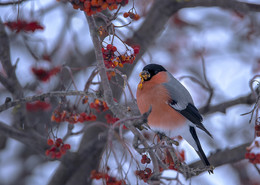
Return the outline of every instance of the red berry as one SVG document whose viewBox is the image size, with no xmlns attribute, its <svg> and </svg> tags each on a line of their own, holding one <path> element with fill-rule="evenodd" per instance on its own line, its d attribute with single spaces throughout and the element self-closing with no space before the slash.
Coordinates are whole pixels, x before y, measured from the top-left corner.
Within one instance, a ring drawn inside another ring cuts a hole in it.
<svg viewBox="0 0 260 185">
<path fill-rule="evenodd" d="M 139 47 L 134 47 L 134 53 L 135 55 L 139 53 L 140 49 Z"/>
<path fill-rule="evenodd" d="M 67 153 L 66 152 L 66 150 L 64 146 L 64 145 L 60 148 L 60 152 L 63 154 Z"/>
<path fill-rule="evenodd" d="M 66 150 L 72 149 L 71 148 L 70 144 L 65 144 L 63 145 Z"/>
<path fill-rule="evenodd" d="M 46 150 L 45 153 L 46 156 L 49 156 L 50 152 L 50 150 Z"/>
<path fill-rule="evenodd" d="M 47 142 L 48 145 L 50 146 L 54 145 L 54 141 L 52 139 L 48 139 Z"/>
<path fill-rule="evenodd" d="M 117 49 L 114 45 L 112 48 L 113 53 L 114 52 L 118 50 Z"/>
<path fill-rule="evenodd" d="M 59 159 L 62 157 L 62 153 L 60 152 L 56 152 L 55 156 L 58 160 Z"/>
<path fill-rule="evenodd" d="M 113 46 L 110 44 L 108 44 L 107 47 L 108 50 L 111 50 Z"/>
<path fill-rule="evenodd" d="M 128 14 L 130 13 L 126 12 L 122 15 L 126 18 L 130 15 Z"/>
</svg>

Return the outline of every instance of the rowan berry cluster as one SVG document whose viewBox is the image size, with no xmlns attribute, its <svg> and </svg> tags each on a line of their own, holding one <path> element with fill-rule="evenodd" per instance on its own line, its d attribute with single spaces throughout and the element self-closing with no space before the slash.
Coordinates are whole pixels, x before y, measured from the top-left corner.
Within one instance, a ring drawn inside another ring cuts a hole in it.
<svg viewBox="0 0 260 185">
<path fill-rule="evenodd" d="M 119 120 L 119 118 L 115 117 L 114 117 L 110 114 L 106 114 L 105 117 L 108 124 L 112 124 Z"/>
<path fill-rule="evenodd" d="M 129 55 L 126 53 L 122 55 L 116 55 L 115 52 L 117 52 L 117 48 L 111 44 L 109 44 L 104 48 L 102 48 L 102 50 L 104 61 L 106 68 L 114 68 L 118 66 L 121 67 L 126 63 L 132 64 L 134 61 L 137 54 L 139 53 L 140 49 L 138 46 L 133 47 L 134 54 Z"/>
<path fill-rule="evenodd" d="M 247 146 L 247 151 L 245 155 L 245 158 L 248 159 L 250 160 L 248 161 L 254 164 L 260 164 L 260 137 L 256 137 L 254 142 L 248 147 Z"/>
<path fill-rule="evenodd" d="M 30 103 L 26 103 L 26 110 L 31 112 L 36 111 L 47 111 L 51 109 L 51 104 L 43 101 L 37 101 Z"/>
<path fill-rule="evenodd" d="M 260 164 L 260 154 L 259 153 L 257 154 L 249 152 L 248 151 L 245 155 L 245 158 L 250 160 L 248 161 L 252 163 L 255 164 Z"/>
<path fill-rule="evenodd" d="M 43 82 L 45 82 L 49 81 L 50 78 L 60 72 L 61 68 L 62 67 L 58 66 L 48 70 L 43 68 L 38 68 L 32 67 L 32 71 L 33 73 L 37 78 L 39 80 Z"/>
<path fill-rule="evenodd" d="M 97 179 L 95 180 L 104 179 L 107 185 L 124 185 L 127 183 L 123 180 L 117 180 L 116 178 L 109 175 L 107 174 L 109 173 L 105 173 L 99 172 L 96 170 L 92 170 L 91 173 L 91 179 Z"/>
<path fill-rule="evenodd" d="M 175 170 L 178 171 L 175 167 L 175 164 L 173 159 L 169 151 L 168 150 L 167 148 L 165 151 L 165 159 L 162 160 L 163 163 L 167 165 L 169 169 Z M 185 154 L 183 150 L 180 152 L 176 153 L 179 161 L 182 162 L 184 162 L 185 158 Z"/>
<path fill-rule="evenodd" d="M 149 164 L 151 161 L 152 160 L 148 157 L 146 156 L 148 155 L 142 155 L 141 163 L 143 164 L 147 164 L 145 163 Z"/>
<path fill-rule="evenodd" d="M 105 101 L 100 101 L 102 100 L 95 99 L 94 102 L 90 103 L 90 108 L 97 110 L 95 111 L 99 113 L 101 112 L 105 112 L 103 111 L 109 110 L 109 109 Z"/>
<path fill-rule="evenodd" d="M 128 18 L 132 18 L 131 19 L 136 21 L 140 19 L 140 15 L 136 13 L 134 13 L 130 11 L 129 12 L 125 12 L 123 15 L 125 18 L 130 17 Z"/>
<path fill-rule="evenodd" d="M 92 113 L 88 114 L 84 112 L 80 113 L 74 113 L 66 111 L 67 110 L 60 111 L 56 109 L 53 113 L 51 117 L 51 121 L 54 121 L 58 123 L 63 122 L 67 122 L 71 124 L 75 124 L 79 122 L 82 123 L 86 121 L 94 121 L 96 120 L 96 116 L 93 114 Z"/>
<path fill-rule="evenodd" d="M 102 10 L 106 10 L 107 8 L 112 11 L 113 10 L 117 9 L 119 5 L 124 6 L 127 4 L 128 4 L 128 0 L 69 0 L 72 4 L 74 9 L 79 9 L 85 12 L 86 12 L 87 15 L 90 16 L 97 13 L 97 12 L 101 12 Z"/>
<path fill-rule="evenodd" d="M 66 155 L 67 150 L 68 150 L 72 147 L 68 144 L 64 144 L 62 139 L 61 138 L 57 138 L 54 143 L 54 140 L 50 139 L 47 140 L 47 144 L 51 147 L 45 151 L 45 155 L 51 157 L 53 159 L 60 159 L 65 153 Z"/>
<path fill-rule="evenodd" d="M 143 170 L 137 170 L 135 171 L 135 175 L 139 177 L 139 178 L 145 182 L 147 182 L 152 175 L 153 174 L 151 169 L 150 168 L 146 168 Z"/>
<path fill-rule="evenodd" d="M 30 32 L 35 32 L 37 30 L 42 30 L 45 28 L 42 26 L 36 21 L 27 22 L 26 20 L 22 20 L 18 19 L 17 21 L 12 21 L 6 22 L 3 24 L 13 31 L 15 31 L 17 33 L 21 32 L 19 31 Z"/>
</svg>

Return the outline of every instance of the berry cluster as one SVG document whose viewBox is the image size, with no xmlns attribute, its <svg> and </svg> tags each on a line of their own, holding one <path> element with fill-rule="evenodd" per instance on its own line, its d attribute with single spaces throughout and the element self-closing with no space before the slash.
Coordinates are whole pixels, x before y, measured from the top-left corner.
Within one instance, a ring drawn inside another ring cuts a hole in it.
<svg viewBox="0 0 260 185">
<path fill-rule="evenodd" d="M 135 175 L 139 177 L 139 178 L 145 182 L 147 182 L 152 175 L 153 174 L 151 169 L 150 168 L 146 168 L 143 170 L 137 170 L 135 171 Z"/>
<path fill-rule="evenodd" d="M 29 32 L 35 32 L 37 30 L 43 30 L 44 28 L 44 27 L 40 25 L 37 21 L 27 22 L 28 21 L 18 19 L 17 21 L 12 21 L 6 22 L 3 24 L 13 31 L 16 31 L 14 32 L 19 33 L 20 31 Z"/>
<path fill-rule="evenodd" d="M 108 80 L 111 80 L 112 77 L 116 76 L 116 75 L 115 71 L 107 71 L 107 74 Z"/>
<path fill-rule="evenodd" d="M 55 141 L 55 143 L 52 139 L 48 139 L 47 142 L 47 143 L 50 147 L 50 148 L 46 150 L 45 154 L 46 156 L 50 156 L 53 159 L 60 159 L 66 152 L 66 151 L 70 149 L 72 147 L 68 144 L 64 144 L 62 139 L 61 138 L 57 138 Z"/>
<path fill-rule="evenodd" d="M 72 124 L 75 124 L 79 122 L 82 123 L 86 121 L 94 121 L 96 120 L 96 116 L 94 114 L 90 113 L 91 114 L 86 114 L 85 112 L 79 113 L 81 114 L 68 112 L 66 110 L 60 111 L 56 109 L 53 113 L 51 117 L 51 121 L 54 121 L 58 123 L 63 122 L 68 122 Z"/>
<path fill-rule="evenodd" d="M 260 164 L 260 137 L 256 137 L 254 141 L 250 146 L 246 148 L 247 152 L 246 151 L 245 158 L 250 160 L 248 161 L 254 164 Z"/>
<path fill-rule="evenodd" d="M 177 170 L 175 167 L 174 161 L 169 151 L 168 150 L 167 148 L 165 151 L 165 159 L 163 159 L 163 163 L 164 163 L 169 167 L 167 168 L 171 169 L 178 171 Z M 185 158 L 185 154 L 183 150 L 180 152 L 176 153 L 179 161 L 182 162 L 184 162 Z"/>
<path fill-rule="evenodd" d="M 60 72 L 61 68 L 60 66 L 56 67 L 55 67 L 49 70 L 48 70 L 41 68 L 37 68 L 39 69 L 32 67 L 32 71 L 33 73 L 37 78 L 39 80 L 43 82 L 47 82 L 50 78 Z"/>
<path fill-rule="evenodd" d="M 146 156 L 148 155 L 142 155 L 141 163 L 143 164 L 147 164 L 145 163 L 149 164 L 151 161 L 152 160 L 148 157 Z"/>
<path fill-rule="evenodd" d="M 95 99 L 94 102 L 90 103 L 90 108 L 95 109 L 98 113 L 103 112 L 109 109 L 105 101 L 100 101 L 102 100 Z"/>
<path fill-rule="evenodd" d="M 107 8 L 112 11 L 113 10 L 117 9 L 119 4 L 120 5 L 125 6 L 127 3 L 128 5 L 128 0 L 69 0 L 72 4 L 74 9 L 79 9 L 85 12 L 86 12 L 87 15 L 90 16 L 97 13 L 97 12 L 101 12 L 102 10 L 106 10 Z"/>
<path fill-rule="evenodd" d="M 260 164 L 260 154 L 259 153 L 257 154 L 248 152 L 245 154 L 245 158 L 250 160 L 249 161 L 249 162 L 255 164 Z"/>
<path fill-rule="evenodd" d="M 119 118 L 115 117 L 114 117 L 110 114 L 106 114 L 105 117 L 108 124 L 112 124 L 119 120 Z"/>
<path fill-rule="evenodd" d="M 133 47 L 134 52 L 135 53 L 130 55 L 126 54 L 117 56 L 115 53 L 117 50 L 117 48 L 111 44 L 109 44 L 105 47 L 107 48 L 102 48 L 102 50 L 104 61 L 106 68 L 114 68 L 118 66 L 121 67 L 126 63 L 132 64 L 134 61 L 137 54 L 139 53 L 140 49 L 138 46 Z"/>
<path fill-rule="evenodd" d="M 136 21 L 140 19 L 140 15 L 136 13 L 131 12 L 129 11 L 130 12 L 126 12 L 122 15 L 126 18 L 129 17 L 130 19 L 131 17 L 131 19 Z"/>
<path fill-rule="evenodd" d="M 91 179 L 97 179 L 95 180 L 104 179 L 107 185 L 124 185 L 127 183 L 123 180 L 117 180 L 116 178 L 109 175 L 107 174 L 109 173 L 104 173 L 96 171 L 97 170 L 92 170 L 91 173 Z"/>
<path fill-rule="evenodd" d="M 51 104 L 43 101 L 37 101 L 30 103 L 26 103 L 26 108 L 27 110 L 32 112 L 33 111 L 46 111 L 50 110 L 51 106 Z"/>
</svg>

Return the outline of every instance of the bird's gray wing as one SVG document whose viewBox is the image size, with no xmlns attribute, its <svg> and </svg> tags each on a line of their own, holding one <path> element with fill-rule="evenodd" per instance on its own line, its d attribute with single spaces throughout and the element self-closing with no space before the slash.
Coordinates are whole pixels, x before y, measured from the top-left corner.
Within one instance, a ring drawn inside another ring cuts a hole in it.
<svg viewBox="0 0 260 185">
<path fill-rule="evenodd" d="M 168 74 L 169 80 L 168 82 L 163 84 L 167 90 L 171 99 L 167 102 L 170 106 L 181 114 L 190 121 L 197 127 L 201 129 L 207 133 L 211 138 L 212 136 L 202 123 L 203 119 L 198 110 L 194 105 L 193 102 L 192 98 L 187 89 L 176 79 L 169 73 Z"/>
</svg>

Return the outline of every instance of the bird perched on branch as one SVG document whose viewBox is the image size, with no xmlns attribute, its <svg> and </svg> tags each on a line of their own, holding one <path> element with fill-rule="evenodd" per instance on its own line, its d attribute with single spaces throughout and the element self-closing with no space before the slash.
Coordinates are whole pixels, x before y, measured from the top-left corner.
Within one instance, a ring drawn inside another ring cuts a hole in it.
<svg viewBox="0 0 260 185">
<path fill-rule="evenodd" d="M 197 135 L 196 128 L 198 128 L 202 130 L 208 135 L 212 138 L 212 136 L 202 123 L 203 119 L 198 110 L 194 105 L 192 98 L 187 89 L 166 70 L 163 66 L 156 64 L 150 64 L 145 66 L 140 74 L 141 80 L 138 86 L 136 95 L 138 108 L 142 114 L 148 111 L 151 105 L 153 109 L 148 117 L 148 125 L 154 127 L 172 130 L 177 134 L 183 136 L 180 134 L 185 133 L 183 137 L 195 150 L 198 154 L 205 166 L 211 166 L 201 146 L 199 139 Z M 209 171 L 209 173 L 213 173 L 213 167 Z M 188 130 L 190 133 L 187 134 Z"/>
</svg>

